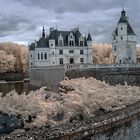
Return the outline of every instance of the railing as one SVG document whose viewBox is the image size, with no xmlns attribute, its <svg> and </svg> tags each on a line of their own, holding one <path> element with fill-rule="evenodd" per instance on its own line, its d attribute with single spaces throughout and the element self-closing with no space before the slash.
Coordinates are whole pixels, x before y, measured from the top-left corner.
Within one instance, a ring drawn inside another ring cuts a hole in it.
<svg viewBox="0 0 140 140">
<path fill-rule="evenodd" d="M 99 68 L 127 68 L 131 67 L 135 68 L 139 67 L 140 69 L 140 64 L 74 64 L 72 65 L 65 65 L 65 69 L 83 69 L 94 68 L 98 69 Z"/>
<path fill-rule="evenodd" d="M 94 68 L 98 69 L 101 68 L 99 69 L 104 68 L 140 68 L 140 64 L 68 64 L 64 65 L 52 66 L 45 66 L 47 67 L 42 66 L 41 68 L 41 66 L 39 67 L 33 66 L 35 67 L 31 67 L 31 69 L 53 69 L 51 68 L 55 69 L 55 68 L 59 69 L 59 68 L 63 69 L 64 67 L 65 70 L 70 69 L 85 69 Z"/>
</svg>

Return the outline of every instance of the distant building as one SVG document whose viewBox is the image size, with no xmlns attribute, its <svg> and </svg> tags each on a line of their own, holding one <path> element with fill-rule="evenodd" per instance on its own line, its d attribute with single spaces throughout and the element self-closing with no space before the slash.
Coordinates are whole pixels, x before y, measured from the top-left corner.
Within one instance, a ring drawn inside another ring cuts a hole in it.
<svg viewBox="0 0 140 140">
<path fill-rule="evenodd" d="M 127 18 L 126 13 L 124 10 L 121 12 L 121 16 L 116 29 L 113 34 L 113 38 L 112 45 L 113 47 L 112 50 L 113 48 L 114 63 L 136 63 L 136 36 L 133 30 L 128 21 L 128 16 Z"/>
<path fill-rule="evenodd" d="M 51 28 L 50 29 L 50 34 L 47 36 L 45 35 L 45 31 L 43 26 L 42 36 L 39 40 L 29 46 L 30 49 L 29 54 L 29 63 L 30 67 L 39 67 L 54 66 L 58 65 L 75 64 L 93 64 L 92 44 L 92 39 L 90 33 L 88 34 L 87 38 L 80 33 L 79 28 L 76 28 L 70 31 L 58 31 L 57 29 Z"/>
</svg>

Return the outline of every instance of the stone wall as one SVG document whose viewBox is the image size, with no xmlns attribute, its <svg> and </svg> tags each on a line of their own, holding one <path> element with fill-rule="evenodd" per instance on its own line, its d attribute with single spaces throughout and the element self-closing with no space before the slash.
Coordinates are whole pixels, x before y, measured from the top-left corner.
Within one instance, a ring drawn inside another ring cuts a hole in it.
<svg viewBox="0 0 140 140">
<path fill-rule="evenodd" d="M 45 69 L 40 67 L 41 68 L 34 68 L 30 69 L 29 73 L 30 77 L 30 84 L 38 87 L 47 86 L 48 89 L 57 89 L 60 81 L 62 81 L 64 78 L 65 70 L 63 66 L 61 67 L 46 67 Z"/>
<path fill-rule="evenodd" d="M 38 87 L 45 86 L 46 86 L 50 89 L 57 89 L 59 85 L 59 82 L 63 80 L 66 75 L 69 79 L 85 77 L 87 78 L 90 77 L 94 77 L 99 80 L 104 81 L 107 83 L 111 84 L 109 85 L 121 84 L 123 85 L 125 81 L 130 85 L 140 85 L 140 65 L 133 65 L 129 67 L 130 66 L 126 64 L 118 65 L 108 65 L 105 64 L 101 65 L 73 65 L 61 66 L 57 66 L 42 68 L 31 68 L 29 73 L 30 77 L 30 84 Z"/>
<path fill-rule="evenodd" d="M 126 82 L 130 85 L 140 85 L 140 67 L 130 68 L 132 67 L 126 67 L 120 68 L 122 67 L 117 67 L 115 68 L 96 68 L 80 69 L 69 69 L 67 70 L 65 75 L 70 79 L 84 77 L 88 78 L 89 77 L 94 77 L 99 80 L 104 81 L 107 83 L 111 84 L 109 85 L 122 84 L 122 85 Z"/>
</svg>

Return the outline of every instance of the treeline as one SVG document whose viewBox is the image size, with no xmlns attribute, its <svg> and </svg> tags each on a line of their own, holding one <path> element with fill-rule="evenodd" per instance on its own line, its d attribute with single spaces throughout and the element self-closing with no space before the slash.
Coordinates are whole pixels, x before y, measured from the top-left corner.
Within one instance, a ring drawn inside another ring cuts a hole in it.
<svg viewBox="0 0 140 140">
<path fill-rule="evenodd" d="M 29 51 L 27 46 L 23 45 L 16 44 L 16 43 L 7 42 L 5 43 L 0 43 L 0 73 L 6 73 L 15 72 L 24 73 L 28 71 L 28 63 L 29 59 L 28 57 Z M 112 49 L 112 45 L 110 44 L 93 44 L 93 60 L 95 64 L 109 64 L 113 63 Z M 140 62 L 140 48 L 137 48 L 137 60 L 139 64 Z"/>
<path fill-rule="evenodd" d="M 17 73 L 15 72 L 23 73 L 27 72 L 28 68 L 28 47 L 27 47 L 23 45 L 16 44 L 16 43 L 7 42 L 5 43 L 0 43 L 0 73 L 8 73 L 12 72 Z"/>
</svg>

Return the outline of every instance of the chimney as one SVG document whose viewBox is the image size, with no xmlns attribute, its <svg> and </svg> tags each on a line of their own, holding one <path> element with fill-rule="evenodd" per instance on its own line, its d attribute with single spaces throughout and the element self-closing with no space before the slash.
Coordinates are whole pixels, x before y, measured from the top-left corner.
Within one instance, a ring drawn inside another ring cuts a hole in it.
<svg viewBox="0 0 140 140">
<path fill-rule="evenodd" d="M 50 34 L 53 30 L 54 32 L 54 27 L 51 27 L 50 30 Z"/>
</svg>

